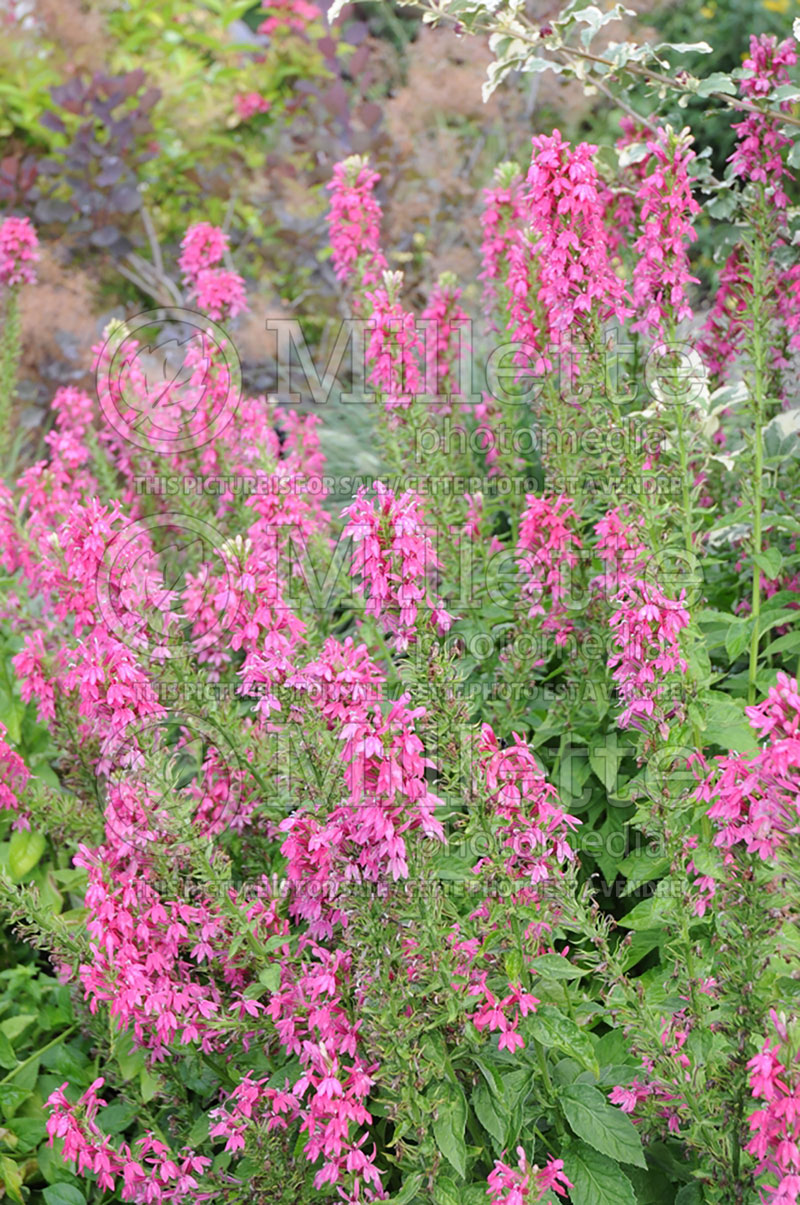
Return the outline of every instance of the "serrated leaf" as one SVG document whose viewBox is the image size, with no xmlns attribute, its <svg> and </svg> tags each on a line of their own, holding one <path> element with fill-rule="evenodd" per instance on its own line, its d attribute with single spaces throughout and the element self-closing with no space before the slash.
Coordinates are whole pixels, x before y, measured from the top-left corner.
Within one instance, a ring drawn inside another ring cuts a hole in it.
<svg viewBox="0 0 800 1205">
<path fill-rule="evenodd" d="M 399 1192 L 390 1198 L 386 1205 L 406 1205 L 413 1200 L 423 1182 L 423 1176 L 419 1173 L 415 1173 L 405 1180 Z"/>
<path fill-rule="evenodd" d="M 631 1183 L 617 1163 L 582 1142 L 575 1142 L 563 1151 L 564 1171 L 574 1187 L 571 1199 L 580 1205 L 638 1205 Z"/>
<path fill-rule="evenodd" d="M 447 1159 L 462 1179 L 466 1176 L 467 1151 L 464 1136 L 467 1118 L 467 1104 L 462 1090 L 449 1082 L 436 1085 L 434 1092 L 437 1116 L 433 1123 L 433 1130 L 438 1149 Z"/>
<path fill-rule="evenodd" d="M 601 1153 L 619 1161 L 645 1168 L 646 1164 L 640 1136 L 629 1117 L 620 1110 L 609 1104 L 602 1092 L 588 1084 L 572 1084 L 561 1088 L 559 1095 L 564 1115 L 577 1136 Z"/>
</svg>

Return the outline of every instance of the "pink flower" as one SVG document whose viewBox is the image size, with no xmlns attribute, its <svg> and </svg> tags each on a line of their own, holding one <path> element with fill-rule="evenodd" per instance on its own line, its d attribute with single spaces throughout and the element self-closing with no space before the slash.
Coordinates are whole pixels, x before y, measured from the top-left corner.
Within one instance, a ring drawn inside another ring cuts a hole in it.
<svg viewBox="0 0 800 1205">
<path fill-rule="evenodd" d="M 529 605 L 528 616 L 543 616 L 543 630 L 555 632 L 556 645 L 565 644 L 573 625 L 566 617 L 570 584 L 568 571 L 578 564 L 578 552 L 582 547 L 580 539 L 574 530 L 578 520 L 570 499 L 563 495 L 553 498 L 529 494 L 525 498 L 526 506 L 520 519 L 517 547 L 518 566 L 523 579 L 521 594 Z"/>
<path fill-rule="evenodd" d="M 380 244 L 381 209 L 373 194 L 380 175 L 370 169 L 366 160 L 358 156 L 352 156 L 335 165 L 332 178 L 327 187 L 332 191 L 330 212 L 328 218 L 334 270 L 338 280 L 349 279 L 355 288 L 377 284 L 387 266 Z"/>
<path fill-rule="evenodd" d="M 28 218 L 7 217 L 0 224 L 0 286 L 11 287 L 23 283 L 36 284 L 36 276 L 33 264 L 39 260 L 37 233 Z"/>
<path fill-rule="evenodd" d="M 636 194 L 641 206 L 642 232 L 634 245 L 637 256 L 633 272 L 634 303 L 638 316 L 631 329 L 650 332 L 663 339 L 671 334 L 670 323 L 692 316 L 686 293 L 688 283 L 697 281 L 689 273 L 686 244 L 696 236 L 690 223 L 692 216 L 700 212 L 700 206 L 693 198 L 687 168 L 694 156 L 686 141 L 660 130 L 647 144 L 652 169 L 643 179 Z"/>
<path fill-rule="evenodd" d="M 194 279 L 202 269 L 208 268 L 220 262 L 228 249 L 228 237 L 222 229 L 204 221 L 188 227 L 181 244 L 182 250 L 178 263 L 185 277 Z"/>
<path fill-rule="evenodd" d="M 441 633 L 448 631 L 452 621 L 439 598 L 430 591 L 429 578 L 439 565 L 425 520 L 422 502 L 412 490 L 398 497 L 380 482 L 374 482 L 376 498 L 368 501 L 364 487 L 360 488 L 353 503 L 342 512 L 348 519 L 343 534 L 353 536 L 355 551 L 351 573 L 362 578 L 357 588 L 367 598 L 366 613 L 380 620 L 393 635 L 396 646 L 403 651 L 416 639 L 419 608 Z"/>
<path fill-rule="evenodd" d="M 269 112 L 272 103 L 256 91 L 237 94 L 234 99 L 234 104 L 237 114 L 243 121 L 248 119 L 256 114 Z"/>
<path fill-rule="evenodd" d="M 669 734 L 668 719 L 681 709 L 678 703 L 668 709 L 660 702 L 665 693 L 667 675 L 686 673 L 687 663 L 681 651 L 680 632 L 689 625 L 690 617 L 684 603 L 684 591 L 676 601 L 666 597 L 656 584 L 634 579 L 623 583 L 613 602 L 614 609 L 610 622 L 615 650 L 607 659 L 624 708 L 618 719 L 619 727 L 636 727 L 643 731 L 656 727 L 664 740 Z"/>
<path fill-rule="evenodd" d="M 730 159 L 734 174 L 754 183 L 762 184 L 769 195 L 772 204 L 780 210 L 786 207 L 788 198 L 783 186 L 783 180 L 792 177 L 784 163 L 782 153 L 791 143 L 791 139 L 781 131 L 780 120 L 757 113 L 748 113 L 741 122 L 733 126 L 738 135 L 738 144 Z M 786 67 L 795 65 L 797 61 L 795 45 L 791 38 L 779 44 L 773 35 L 752 36 L 750 40 L 750 57 L 744 60 L 743 68 L 751 74 L 740 81 L 740 92 L 750 101 L 757 102 L 768 97 L 773 89 L 791 81 Z M 780 110 L 789 111 L 792 101 L 786 100 L 777 103 Z"/>
</svg>

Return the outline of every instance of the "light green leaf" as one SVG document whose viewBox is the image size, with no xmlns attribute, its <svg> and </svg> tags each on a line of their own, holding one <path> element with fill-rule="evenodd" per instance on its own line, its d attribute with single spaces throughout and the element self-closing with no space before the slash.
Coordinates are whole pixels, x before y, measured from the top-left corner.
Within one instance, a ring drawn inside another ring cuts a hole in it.
<svg viewBox="0 0 800 1205">
<path fill-rule="evenodd" d="M 489 1090 L 482 1081 L 474 1089 L 471 1096 L 471 1104 L 479 1121 L 496 1142 L 498 1149 L 502 1149 L 506 1141 L 506 1123 L 497 1110 Z"/>
<path fill-rule="evenodd" d="M 37 864 L 45 851 L 46 843 L 44 835 L 37 831 L 18 831 L 12 834 L 9 851 L 9 870 L 13 878 L 18 881 L 27 875 Z"/>
<path fill-rule="evenodd" d="M 731 661 L 735 661 L 745 650 L 749 645 L 752 633 L 752 620 L 748 618 L 734 620 L 729 627 L 725 637 L 725 645 L 726 651 Z"/>
<path fill-rule="evenodd" d="M 579 978 L 586 973 L 575 966 L 565 958 L 557 954 L 545 954 L 534 959 L 531 965 L 532 971 L 546 978 L 563 980 Z"/>
<path fill-rule="evenodd" d="M 753 559 L 766 576 L 771 580 L 776 579 L 780 573 L 783 565 L 783 558 L 778 550 L 774 547 L 770 547 L 755 555 Z"/>
<path fill-rule="evenodd" d="M 735 84 L 728 74 L 716 72 L 700 80 L 696 89 L 696 93 L 699 97 L 704 98 L 712 94 L 721 92 L 726 94 L 735 95 L 737 90 Z"/>
<path fill-rule="evenodd" d="M 272 993 L 279 991 L 281 980 L 281 967 L 279 963 L 275 962 L 264 968 L 260 973 L 258 978 L 260 983 Z"/>
</svg>

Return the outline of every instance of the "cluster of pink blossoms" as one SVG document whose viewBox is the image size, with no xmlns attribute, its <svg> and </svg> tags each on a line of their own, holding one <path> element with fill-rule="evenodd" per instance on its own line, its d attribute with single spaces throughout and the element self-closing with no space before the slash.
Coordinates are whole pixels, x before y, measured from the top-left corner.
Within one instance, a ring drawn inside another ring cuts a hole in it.
<svg viewBox="0 0 800 1205">
<path fill-rule="evenodd" d="M 511 296 L 509 328 L 515 339 L 527 345 L 524 362 L 529 363 L 531 351 L 537 354 L 533 371 L 537 373 L 551 369 L 550 349 L 569 351 L 571 341 L 614 315 L 622 321 L 632 312 L 624 283 L 612 264 L 605 228 L 601 186 L 593 159 L 597 147 L 583 142 L 573 148 L 556 129 L 552 135 L 535 136 L 524 198 L 524 215 L 530 235 L 522 233 L 510 246 L 507 286 Z"/>
<path fill-rule="evenodd" d="M 332 179 L 327 186 L 332 192 L 328 222 L 335 274 L 339 280 L 350 279 L 354 284 L 368 286 L 378 283 L 387 265 L 380 243 L 381 209 L 373 193 L 381 176 L 370 168 L 365 160 L 357 156 L 352 156 L 334 166 Z"/>
<path fill-rule="evenodd" d="M 770 689 L 766 701 L 745 710 L 751 726 L 765 743 L 758 753 L 750 755 L 733 753 L 716 760 L 698 788 L 697 799 L 709 805 L 708 814 L 719 828 L 713 842 L 728 855 L 738 845 L 763 860 L 772 860 L 797 833 L 800 814 L 798 779 L 800 772 L 800 694 L 797 681 L 779 670 L 776 685 Z"/>
<path fill-rule="evenodd" d="M 470 319 L 459 303 L 461 291 L 451 274 L 443 274 L 433 291 L 421 317 L 423 324 L 427 324 L 425 331 L 425 354 L 426 368 L 425 391 L 436 399 L 435 406 L 438 411 L 449 412 L 452 407 L 452 399 L 461 394 L 459 363 L 461 353 L 469 349 L 462 341 L 463 333 L 468 327 Z"/>
<path fill-rule="evenodd" d="M 680 632 L 690 624 L 690 616 L 684 604 L 685 591 L 676 599 L 667 598 L 656 584 L 640 580 L 633 580 L 623 584 L 613 603 L 614 610 L 609 621 L 616 650 L 607 659 L 623 705 L 618 721 L 620 727 L 635 727 L 642 731 L 655 727 L 665 741 L 669 737 L 669 718 L 675 714 L 676 706 L 669 708 L 669 700 L 664 701 L 668 675 L 687 672 L 687 663 L 681 652 Z"/>
<path fill-rule="evenodd" d="M 407 409 L 423 389 L 421 359 L 424 353 L 424 346 L 417 328 L 415 316 L 404 309 L 398 296 L 403 274 L 386 272 L 383 277 L 384 285 L 365 294 L 372 307 L 369 325 L 370 334 L 367 355 L 370 366 L 369 380 L 381 396 L 384 407 L 388 412 Z"/>
<path fill-rule="evenodd" d="M 412 490 L 398 497 L 380 482 L 374 482 L 375 499 L 368 499 L 364 487 L 360 488 L 354 501 L 342 512 L 348 519 L 343 535 L 353 537 L 355 548 L 351 572 L 360 576 L 359 590 L 366 598 L 366 614 L 378 619 L 393 636 L 396 647 L 404 651 L 416 638 L 416 628 L 420 607 L 429 615 L 437 629 L 443 633 L 449 630 L 452 620 L 440 599 L 430 592 L 430 576 L 441 567 L 428 531 L 421 501 Z"/>
<path fill-rule="evenodd" d="M 554 632 L 557 646 L 565 644 L 573 627 L 572 621 L 566 618 L 570 585 L 568 571 L 577 565 L 582 544 L 574 529 L 579 519 L 569 498 L 563 494 L 554 498 L 526 495 L 526 507 L 521 516 L 517 546 L 518 565 L 523 577 L 521 595 L 529 604 L 528 617 L 543 616 L 542 628 Z"/>
<path fill-rule="evenodd" d="M 686 140 L 671 138 L 662 130 L 647 143 L 651 168 L 641 181 L 637 195 L 641 208 L 642 231 L 633 248 L 637 255 L 633 273 L 633 299 L 639 316 L 632 326 L 634 330 L 650 331 L 662 339 L 670 335 L 669 324 L 692 316 L 687 297 L 687 284 L 698 282 L 689 272 L 687 243 L 696 237 L 690 221 L 701 209 L 692 194 L 687 168 L 694 156 Z"/>
<path fill-rule="evenodd" d="M 268 17 L 258 25 L 258 33 L 270 36 L 279 31 L 289 31 L 304 33 L 308 25 L 320 19 L 321 15 L 320 8 L 309 0 L 270 0 L 262 6 Z"/>
<path fill-rule="evenodd" d="M 769 1010 L 775 1038 L 765 1040 L 762 1050 L 749 1061 L 751 1091 L 754 1098 L 764 1103 L 749 1116 L 749 1125 L 752 1135 L 747 1150 L 758 1160 L 757 1175 L 764 1180 L 760 1186 L 760 1200 L 766 1205 L 795 1205 L 800 1198 L 800 1061 L 796 1041 L 791 1039 L 785 1017 Z"/>
<path fill-rule="evenodd" d="M 30 777 L 30 773 L 23 760 L 5 739 L 7 731 L 4 725 L 0 724 L 0 809 L 16 813 L 14 826 L 18 828 L 30 829 L 30 818 L 21 806 L 19 797 L 24 790 Z"/>
<path fill-rule="evenodd" d="M 759 113 L 747 113 L 742 122 L 733 126 L 738 135 L 738 144 L 730 159 L 734 174 L 761 185 L 768 191 L 772 205 L 783 210 L 789 201 L 783 186 L 783 180 L 791 176 L 783 161 L 783 152 L 791 143 L 791 139 L 781 131 L 780 121 Z M 747 100 L 757 102 L 769 96 L 773 89 L 791 81 L 786 67 L 796 65 L 797 59 L 794 40 L 788 39 L 779 44 L 774 36 L 762 35 L 750 38 L 750 57 L 744 60 L 743 68 L 752 74 L 740 81 L 740 91 Z M 791 101 L 786 100 L 779 103 L 781 110 L 788 111 L 791 107 Z"/>
<path fill-rule="evenodd" d="M 484 311 L 489 317 L 501 301 L 500 291 L 505 281 L 510 250 L 519 238 L 519 228 L 524 216 L 523 180 L 517 164 L 504 164 L 497 170 L 494 185 L 484 191 L 484 206 L 481 216 L 482 235 L 481 252 L 482 268 L 478 278 L 484 282 L 483 291 Z"/>
<path fill-rule="evenodd" d="M 189 227 L 182 242 L 182 251 L 179 262 L 189 296 L 214 322 L 234 317 L 247 309 L 243 279 L 236 273 L 217 266 L 223 258 L 228 248 L 228 237 L 221 229 L 203 221 Z"/>
<path fill-rule="evenodd" d="M 524 1149 L 517 1147 L 518 1164 L 515 1169 L 501 1160 L 495 1160 L 494 1170 L 489 1174 L 487 1195 L 491 1198 L 489 1205 L 529 1205 L 542 1200 L 553 1192 L 564 1197 L 573 1186 L 564 1172 L 563 1160 L 550 1158 L 543 1168 L 529 1164 Z"/>
<path fill-rule="evenodd" d="M 136 1152 L 125 1141 L 114 1147 L 110 1138 L 100 1130 L 95 1120 L 98 1110 L 108 1103 L 97 1095 L 105 1080 L 98 1077 L 74 1105 L 65 1096 L 66 1082 L 51 1094 L 47 1102 L 51 1112 L 46 1124 L 51 1146 L 55 1139 L 63 1139 L 63 1159 L 76 1163 L 78 1172 L 96 1174 L 99 1190 L 115 1191 L 117 1178 L 123 1179 L 120 1188 L 122 1200 L 150 1205 L 168 1205 L 186 1200 L 200 1202 L 212 1199 L 214 1193 L 199 1191 L 198 1179 L 211 1164 L 211 1159 L 186 1149 L 177 1159 L 166 1145 L 151 1132 L 135 1141 Z"/>
<path fill-rule="evenodd" d="M 237 114 L 241 120 L 245 121 L 257 114 L 269 112 L 272 104 L 258 92 L 252 91 L 250 92 L 237 94 L 234 99 L 234 106 Z"/>
<path fill-rule="evenodd" d="M 28 218 L 7 217 L 0 224 L 0 287 L 10 288 L 23 283 L 33 284 L 37 281 L 34 266 L 39 258 L 37 233 Z"/>
</svg>

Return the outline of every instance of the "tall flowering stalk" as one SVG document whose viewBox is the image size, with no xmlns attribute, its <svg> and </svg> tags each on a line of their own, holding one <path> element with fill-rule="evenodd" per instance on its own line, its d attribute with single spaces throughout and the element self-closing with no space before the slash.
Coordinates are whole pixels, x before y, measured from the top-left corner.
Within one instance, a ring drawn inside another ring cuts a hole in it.
<svg viewBox="0 0 800 1205">
<path fill-rule="evenodd" d="M 672 130 L 659 130 L 657 136 L 647 142 L 650 169 L 641 181 L 637 193 L 640 210 L 641 232 L 633 247 L 638 256 L 633 269 L 633 296 L 638 315 L 632 329 L 652 334 L 668 360 L 676 346 L 678 324 L 692 314 L 688 299 L 688 285 L 697 281 L 689 272 L 688 245 L 696 236 L 691 221 L 701 208 L 692 195 L 688 167 L 694 157 L 687 130 L 676 136 Z M 683 538 L 687 553 L 693 548 L 693 520 L 686 422 L 690 391 L 682 385 L 676 372 L 670 388 L 681 477 Z"/>
<path fill-rule="evenodd" d="M 219 266 L 228 250 L 229 243 L 228 236 L 219 228 L 203 222 L 189 227 L 182 242 L 182 251 L 179 261 L 188 295 L 213 321 L 223 321 L 234 317 L 247 309 L 243 279 L 238 274 Z"/>
<path fill-rule="evenodd" d="M 328 221 L 334 268 L 337 279 L 349 282 L 355 291 L 378 284 L 388 266 L 380 245 L 381 208 L 373 192 L 381 176 L 369 167 L 367 160 L 359 156 L 352 156 L 334 166 L 332 179 L 327 186 L 332 192 Z"/>
<path fill-rule="evenodd" d="M 9 217 L 0 222 L 0 317 L 3 321 L 0 336 L 0 446 L 9 448 L 11 409 L 16 390 L 17 371 L 21 349 L 20 342 L 19 289 L 26 284 L 35 284 L 36 280 L 34 265 L 39 259 L 37 235 L 28 218 Z"/>
<path fill-rule="evenodd" d="M 375 500 L 368 500 L 362 487 L 354 502 L 343 511 L 347 518 L 344 535 L 353 537 L 355 549 L 352 571 L 361 578 L 358 588 L 366 598 L 366 613 L 379 620 L 392 635 L 396 647 L 403 652 L 416 639 L 419 622 L 429 621 L 441 632 L 447 632 L 452 621 L 440 599 L 431 592 L 430 579 L 439 566 L 439 560 L 430 537 L 420 499 L 411 490 L 398 497 L 381 482 L 375 482 Z"/>
</svg>

